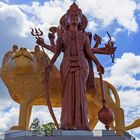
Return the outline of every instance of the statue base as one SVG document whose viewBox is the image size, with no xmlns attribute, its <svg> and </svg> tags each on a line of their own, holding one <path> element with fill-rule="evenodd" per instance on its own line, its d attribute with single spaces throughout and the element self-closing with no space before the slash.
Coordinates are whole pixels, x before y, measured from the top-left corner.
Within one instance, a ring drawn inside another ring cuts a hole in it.
<svg viewBox="0 0 140 140">
<path fill-rule="evenodd" d="M 53 135 L 54 136 L 89 136 L 93 137 L 100 136 L 98 137 L 105 136 L 112 136 L 116 135 L 114 131 L 110 130 L 109 131 L 107 130 L 97 130 L 91 131 L 77 130 L 64 130 L 60 129 L 58 130 L 54 130 Z"/>
<path fill-rule="evenodd" d="M 5 134 L 5 139 L 10 140 L 135 140 L 135 138 L 128 133 L 126 132 L 125 131 L 124 135 L 120 136 L 117 136 L 114 131 L 110 130 L 109 131 L 107 130 L 96 130 L 92 131 L 72 130 L 63 130 L 59 129 L 61 130 L 54 130 L 53 134 L 54 135 L 49 137 L 41 136 L 31 136 L 31 133 L 28 131 L 17 131 L 13 132 L 13 131 Z"/>
</svg>

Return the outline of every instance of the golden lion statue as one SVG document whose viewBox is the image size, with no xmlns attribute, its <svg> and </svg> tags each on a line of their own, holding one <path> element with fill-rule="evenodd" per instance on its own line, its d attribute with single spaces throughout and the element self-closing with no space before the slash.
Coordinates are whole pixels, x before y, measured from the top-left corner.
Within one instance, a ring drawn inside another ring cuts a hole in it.
<svg viewBox="0 0 140 140">
<path fill-rule="evenodd" d="M 47 64 L 48 64 L 50 60 L 48 56 L 40 50 L 38 46 L 35 47 L 34 51 L 29 51 L 25 48 L 22 48 L 18 49 L 16 45 L 14 45 L 13 50 L 6 53 L 3 59 L 1 70 L 1 77 L 8 89 L 11 96 L 13 100 L 20 104 L 20 110 L 18 126 L 14 126 L 10 129 L 17 130 L 27 130 L 29 126 L 29 123 L 31 114 L 32 106 L 35 105 L 47 105 L 45 98 L 44 88 L 45 72 L 45 68 Z M 120 108 L 120 100 L 116 90 L 111 84 L 105 81 L 103 82 L 106 95 L 107 103 L 108 107 L 112 109 L 114 113 L 115 123 L 110 126 L 112 129 L 118 131 L 118 135 L 119 134 L 119 130 L 124 131 L 140 126 L 140 120 L 138 120 L 126 127 L 125 128 L 124 117 L 124 112 L 122 108 Z M 90 129 L 94 129 L 98 121 L 98 113 L 99 111 L 102 107 L 102 100 L 101 95 L 99 78 L 95 78 L 96 90 L 97 88 L 96 93 L 94 90 L 88 89 L 86 95 L 87 95 L 89 114 L 89 119 Z M 50 95 L 51 102 L 53 107 L 61 107 L 61 85 L 59 71 L 54 65 L 52 72 L 50 76 L 49 89 L 51 94 Z M 114 97 L 114 101 L 112 98 L 111 93 Z"/>
</svg>

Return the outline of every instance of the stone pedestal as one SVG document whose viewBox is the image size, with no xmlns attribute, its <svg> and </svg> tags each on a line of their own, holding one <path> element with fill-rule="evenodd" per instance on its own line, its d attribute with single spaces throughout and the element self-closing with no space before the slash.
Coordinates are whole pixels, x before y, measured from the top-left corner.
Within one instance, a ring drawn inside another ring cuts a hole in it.
<svg viewBox="0 0 140 140">
<path fill-rule="evenodd" d="M 61 130 L 54 130 L 53 135 L 54 136 L 87 136 L 94 137 L 109 136 L 115 136 L 116 135 L 114 131 L 108 130 L 110 131 L 104 130 L 100 130 L 90 131 L 86 131 L 74 130 L 76 131 L 72 130 L 64 130 L 66 131 L 59 129 Z"/>
<path fill-rule="evenodd" d="M 4 139 L 12 139 L 17 138 L 24 137 L 28 136 L 26 137 L 31 136 L 32 136 L 30 132 L 28 131 L 14 130 L 8 130 L 10 131 L 6 131 L 4 137 Z"/>
<path fill-rule="evenodd" d="M 71 130 L 67 131 L 61 130 L 55 130 L 53 134 L 54 135 L 49 137 L 39 136 L 31 136 L 30 132 L 26 131 L 19 131 L 11 133 L 5 135 L 5 139 L 10 140 L 135 140 L 135 138 L 128 133 L 123 133 L 125 134 L 121 136 L 117 136 L 114 131 L 101 130 L 97 130 L 90 132 L 92 131 L 80 131 L 74 130 L 76 131 Z"/>
</svg>

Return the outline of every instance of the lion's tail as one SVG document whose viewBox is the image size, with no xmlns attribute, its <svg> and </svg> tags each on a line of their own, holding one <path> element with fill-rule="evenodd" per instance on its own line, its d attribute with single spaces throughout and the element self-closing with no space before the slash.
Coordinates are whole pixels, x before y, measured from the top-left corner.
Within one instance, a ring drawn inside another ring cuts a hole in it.
<svg viewBox="0 0 140 140">
<path fill-rule="evenodd" d="M 120 99 L 117 91 L 114 86 L 109 83 L 110 82 L 105 81 L 107 86 L 108 93 L 111 94 L 111 92 L 114 96 L 115 100 L 115 104 L 119 107 L 120 107 Z"/>
</svg>

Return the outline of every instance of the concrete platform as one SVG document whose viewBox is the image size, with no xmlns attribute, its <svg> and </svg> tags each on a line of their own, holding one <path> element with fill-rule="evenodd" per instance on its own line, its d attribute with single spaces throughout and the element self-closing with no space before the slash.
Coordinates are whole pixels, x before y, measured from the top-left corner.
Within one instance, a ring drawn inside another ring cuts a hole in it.
<svg viewBox="0 0 140 140">
<path fill-rule="evenodd" d="M 31 136 L 33 137 L 22 137 L 16 138 L 6 139 L 9 140 L 132 140 L 124 136 L 108 136 L 98 137 L 84 136 L 59 136 L 45 137 L 41 137 L 37 136 L 39 137 Z"/>
<path fill-rule="evenodd" d="M 6 134 L 5 136 L 5 140 L 135 140 L 135 138 L 128 133 L 127 133 L 122 136 L 117 136 L 114 131 L 98 130 L 90 132 L 88 131 L 69 131 L 59 130 L 55 130 L 53 134 L 54 135 L 49 137 L 41 136 L 31 136 L 31 135 L 27 130 L 26 134 L 24 130 L 23 132 L 20 131 L 18 135 L 18 133 L 14 133 Z"/>
<path fill-rule="evenodd" d="M 73 131 L 75 130 L 65 130 L 65 131 L 60 129 L 58 130 L 54 130 L 53 135 L 54 136 L 90 136 L 94 137 L 98 136 L 96 137 L 107 136 L 115 136 L 116 135 L 114 131 L 108 130 L 110 131 L 105 130 L 101 130 L 89 131 L 85 131 L 81 130 L 83 131 L 77 130 Z"/>
</svg>

